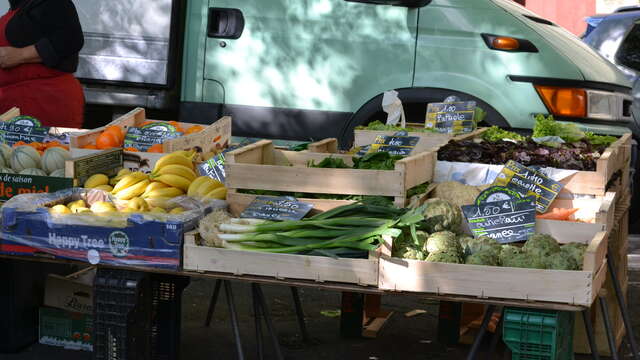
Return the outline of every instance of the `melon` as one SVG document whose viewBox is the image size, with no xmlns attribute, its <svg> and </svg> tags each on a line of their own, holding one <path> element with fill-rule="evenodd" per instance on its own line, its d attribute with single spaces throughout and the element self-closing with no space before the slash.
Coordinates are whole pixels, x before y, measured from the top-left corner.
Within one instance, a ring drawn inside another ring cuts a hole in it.
<svg viewBox="0 0 640 360">
<path fill-rule="evenodd" d="M 53 147 L 46 150 L 42 157 L 41 162 L 42 168 L 45 172 L 50 173 L 54 172 L 55 170 L 64 169 L 65 165 L 65 161 L 70 159 L 71 157 L 69 153 L 66 149 L 58 147 Z"/>
<path fill-rule="evenodd" d="M 10 165 L 11 157 L 13 150 L 11 147 L 4 143 L 0 143 L 0 156 L 4 162 L 5 166 L 9 166 Z"/>
<path fill-rule="evenodd" d="M 47 176 L 47 173 L 41 169 L 35 168 L 28 168 L 19 172 L 19 174 L 24 175 Z"/>
<path fill-rule="evenodd" d="M 22 145 L 14 149 L 11 157 L 10 164 L 14 171 L 19 172 L 25 169 L 32 168 L 40 168 L 41 166 L 40 155 L 37 150 L 32 147 L 26 145 Z"/>
<path fill-rule="evenodd" d="M 54 177 L 65 177 L 65 169 L 57 169 L 50 173 L 49 176 Z"/>
<path fill-rule="evenodd" d="M 0 173 L 5 174 L 12 174 L 15 172 L 10 168 L 4 167 L 0 167 Z"/>
</svg>

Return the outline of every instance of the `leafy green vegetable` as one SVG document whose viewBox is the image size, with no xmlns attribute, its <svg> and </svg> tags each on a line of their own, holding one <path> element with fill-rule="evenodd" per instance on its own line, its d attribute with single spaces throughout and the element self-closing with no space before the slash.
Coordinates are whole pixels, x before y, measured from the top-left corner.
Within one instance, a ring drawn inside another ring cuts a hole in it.
<svg viewBox="0 0 640 360">
<path fill-rule="evenodd" d="M 617 138 L 613 136 L 603 135 L 597 135 L 592 132 L 585 132 L 585 136 L 587 141 L 593 145 L 601 145 L 607 147 L 614 143 L 614 142 L 618 140 Z"/>
<path fill-rule="evenodd" d="M 495 142 L 501 140 L 509 139 L 517 141 L 522 141 L 526 140 L 526 138 L 514 132 L 507 131 L 496 126 L 492 126 L 487 130 L 483 132 L 481 136 L 483 140 L 491 142 Z"/>
<path fill-rule="evenodd" d="M 308 149 L 309 142 L 306 142 L 292 146 L 289 147 L 289 150 L 292 151 L 297 151 L 295 152 L 303 151 Z"/>
<path fill-rule="evenodd" d="M 585 137 L 585 133 L 581 131 L 577 125 L 572 123 L 560 123 L 555 120 L 551 114 L 547 117 L 539 113 L 535 118 L 535 123 L 533 131 L 533 138 L 536 138 L 550 136 L 557 136 L 561 138 L 566 142 L 571 143 L 579 141 Z"/>
<path fill-rule="evenodd" d="M 393 170 L 395 167 L 395 162 L 403 158 L 402 156 L 398 155 L 391 155 L 390 153 L 381 151 L 382 152 L 378 152 L 370 153 L 366 154 L 360 158 L 356 157 L 353 158 L 354 166 L 355 169 L 388 170 Z"/>
<path fill-rule="evenodd" d="M 356 129 L 359 130 L 387 131 L 395 131 L 422 132 L 436 132 L 432 129 L 422 128 L 404 128 L 399 126 L 393 125 L 388 125 L 378 120 L 377 120 L 370 123 L 366 126 L 357 126 Z"/>
<path fill-rule="evenodd" d="M 308 165 L 308 167 L 321 168 L 351 168 L 344 162 L 345 161 L 341 158 L 328 157 L 324 159 L 319 163 L 317 164 L 316 165 L 314 160 L 311 160 Z"/>
</svg>

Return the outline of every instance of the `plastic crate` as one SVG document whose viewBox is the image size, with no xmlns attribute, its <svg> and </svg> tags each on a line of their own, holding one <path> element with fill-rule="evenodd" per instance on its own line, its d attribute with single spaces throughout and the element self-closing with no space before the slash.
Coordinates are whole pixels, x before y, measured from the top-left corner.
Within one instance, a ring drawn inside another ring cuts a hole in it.
<svg viewBox="0 0 640 360">
<path fill-rule="evenodd" d="M 505 308 L 503 326 L 503 340 L 512 352 L 512 359 L 517 360 L 573 360 L 573 342 L 574 314 L 570 312 L 531 310 L 516 308 Z"/>
<path fill-rule="evenodd" d="M 190 281 L 184 277 L 141 273 L 128 271 L 99 269 L 95 279 L 94 310 L 94 360 L 170 360 L 179 359 L 181 315 L 181 294 Z"/>
</svg>

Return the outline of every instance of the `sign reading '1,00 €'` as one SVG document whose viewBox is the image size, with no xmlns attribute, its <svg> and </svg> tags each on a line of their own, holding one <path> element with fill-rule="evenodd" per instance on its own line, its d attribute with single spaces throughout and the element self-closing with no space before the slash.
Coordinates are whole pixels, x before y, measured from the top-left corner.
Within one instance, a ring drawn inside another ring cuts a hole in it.
<svg viewBox="0 0 640 360">
<path fill-rule="evenodd" d="M 425 128 L 433 130 L 439 133 L 465 133 L 474 131 L 476 127 L 475 118 L 476 101 L 468 101 L 466 102 L 454 102 L 432 103 L 428 103 L 425 124 Z"/>
</svg>

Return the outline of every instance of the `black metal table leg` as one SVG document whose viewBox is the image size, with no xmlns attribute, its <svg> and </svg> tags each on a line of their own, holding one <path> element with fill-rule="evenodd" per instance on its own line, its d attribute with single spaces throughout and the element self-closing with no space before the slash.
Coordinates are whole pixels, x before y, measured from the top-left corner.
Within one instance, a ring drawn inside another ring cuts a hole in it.
<svg viewBox="0 0 640 360">
<path fill-rule="evenodd" d="M 475 339 L 471 349 L 467 357 L 467 360 L 472 360 L 476 359 L 477 352 L 478 352 L 482 342 L 485 334 L 486 334 L 487 326 L 489 322 L 496 307 L 495 305 L 488 305 L 484 315 L 482 323 L 478 333 Z"/>
<path fill-rule="evenodd" d="M 504 308 L 502 308 L 500 318 L 496 327 L 495 332 L 491 340 L 490 346 L 487 358 L 489 360 L 491 360 L 496 351 L 497 345 L 502 336 L 502 326 L 504 318 Z"/>
<path fill-rule="evenodd" d="M 299 295 L 298 289 L 295 287 L 290 287 L 292 293 L 298 322 L 300 328 L 301 334 L 303 341 L 308 342 L 310 338 L 307 329 L 301 302 Z"/>
<path fill-rule="evenodd" d="M 225 291 L 226 296 L 229 309 L 231 324 L 232 322 L 232 328 L 234 335 L 238 358 L 240 360 L 244 360 L 244 356 L 241 341 L 239 329 L 238 321 L 234 299 L 231 284 L 227 279 L 222 282 L 224 283 Z"/>
<path fill-rule="evenodd" d="M 583 320 L 585 327 L 585 329 L 590 347 L 592 355 L 592 359 L 597 360 L 601 360 L 598 352 L 597 345 L 595 340 L 593 327 L 591 323 L 590 309 L 586 309 L 581 312 L 582 314 Z"/>
<path fill-rule="evenodd" d="M 627 342 L 629 343 L 632 351 L 633 359 L 638 360 L 640 359 L 638 350 L 638 346 L 635 339 L 634 333 L 628 312 L 628 309 L 620 285 L 617 274 L 613 257 L 609 251 L 607 253 L 607 262 L 609 273 L 611 277 L 620 311 L 621 311 L 623 321 L 626 331 Z"/>
<path fill-rule="evenodd" d="M 263 349 L 263 340 L 261 320 L 261 312 L 260 297 L 256 289 L 256 284 L 252 283 L 252 294 L 254 314 L 254 319 L 256 331 L 256 339 L 258 359 L 262 360 L 264 358 Z"/>
<path fill-rule="evenodd" d="M 605 296 L 601 293 L 598 295 L 598 299 L 601 311 L 603 317 L 603 321 L 607 336 L 609 347 L 611 352 L 611 356 L 613 360 L 619 360 L 619 358 L 614 336 L 611 326 L 608 309 Z"/>
<path fill-rule="evenodd" d="M 265 297 L 261 288 L 259 284 L 255 284 L 256 291 L 260 300 L 261 310 L 263 317 L 265 320 L 266 326 L 271 338 L 276 355 L 277 360 L 282 360 L 284 359 L 281 351 L 276 332 L 274 328 L 268 307 L 266 301 Z"/>
<path fill-rule="evenodd" d="M 222 280 L 216 280 L 216 281 L 213 293 L 211 298 L 204 326 L 206 327 L 210 326 L 210 325 L 219 294 L 221 288 L 222 282 Z"/>
</svg>

